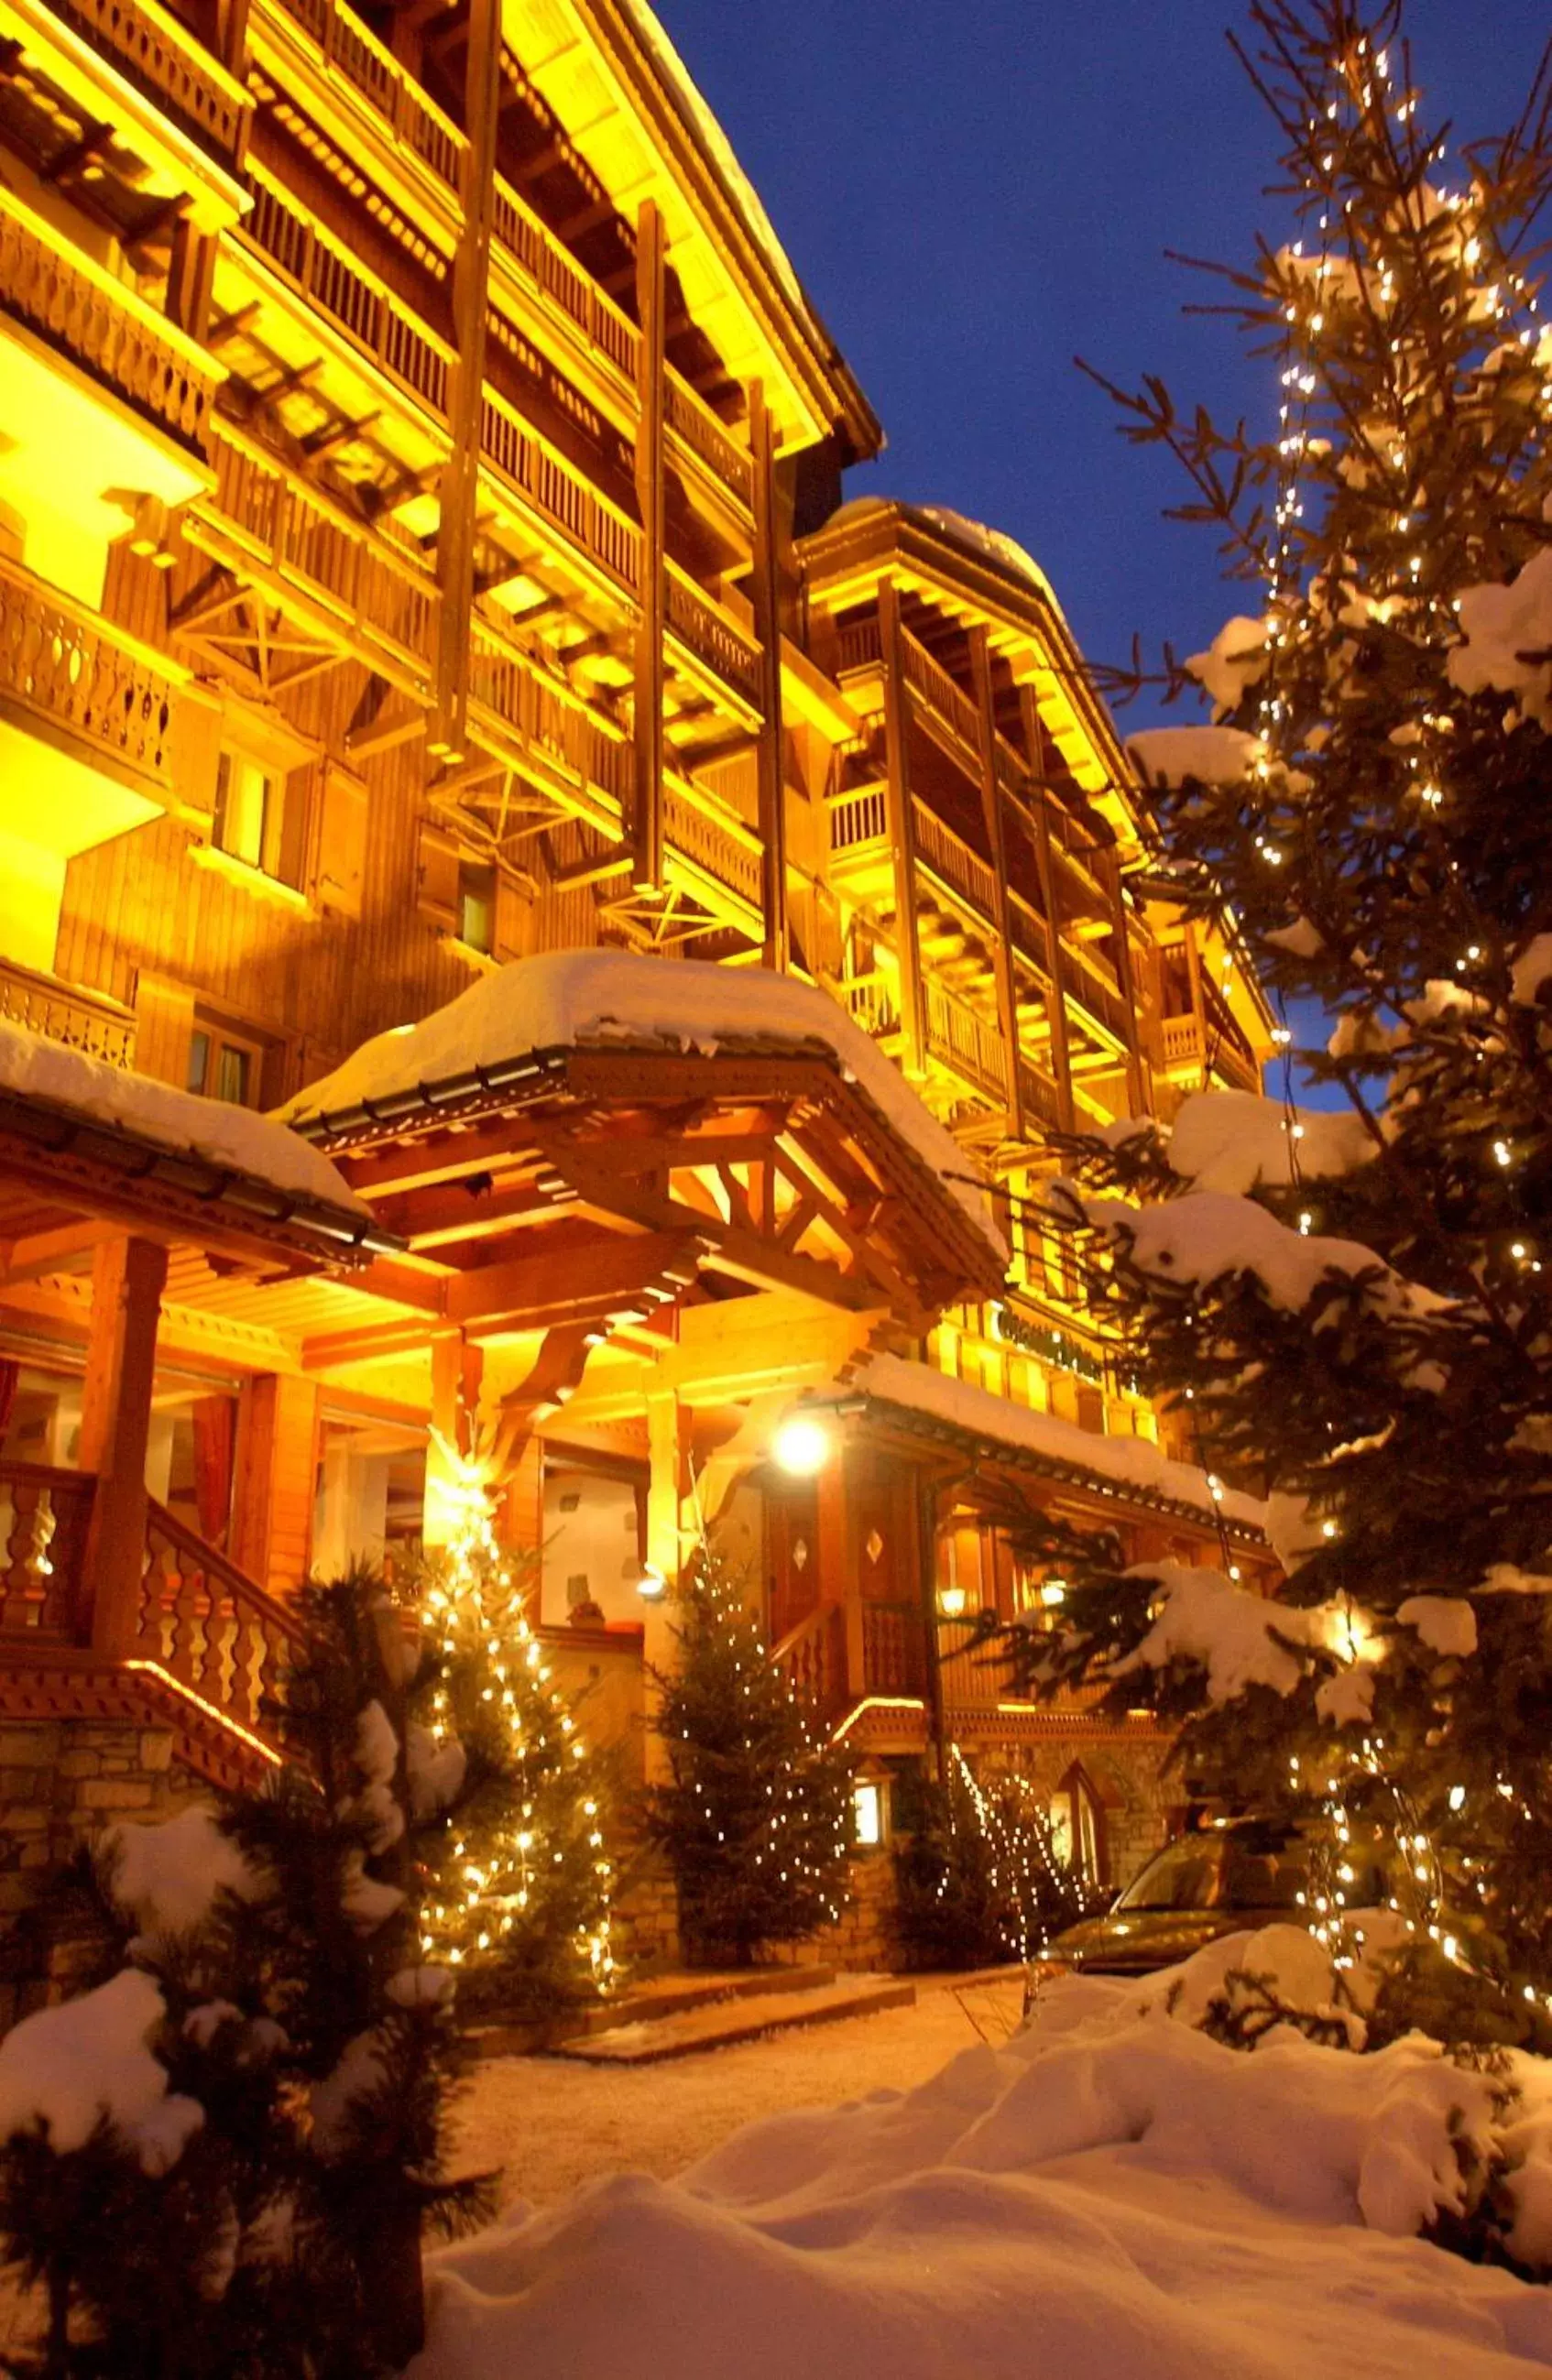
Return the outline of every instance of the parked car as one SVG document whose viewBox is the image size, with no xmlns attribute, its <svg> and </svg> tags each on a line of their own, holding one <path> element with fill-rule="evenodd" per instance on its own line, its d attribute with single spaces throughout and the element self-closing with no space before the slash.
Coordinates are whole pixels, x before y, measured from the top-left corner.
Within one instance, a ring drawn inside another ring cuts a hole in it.
<svg viewBox="0 0 1552 2380">
<path fill-rule="evenodd" d="M 1319 1825 L 1251 1816 L 1211 1821 L 1172 1841 L 1153 1856 L 1104 1914 L 1083 1921 L 1054 1937 L 1030 1969 L 1030 1985 L 1062 1973 L 1144 1974 L 1175 1964 L 1216 1938 L 1282 1920 L 1301 1924 L 1321 1833 Z M 1353 1871 L 1343 1886 L 1349 1906 L 1375 1905 L 1390 1894 L 1381 1838 L 1376 1835 L 1345 1846 L 1342 1863 Z"/>
</svg>

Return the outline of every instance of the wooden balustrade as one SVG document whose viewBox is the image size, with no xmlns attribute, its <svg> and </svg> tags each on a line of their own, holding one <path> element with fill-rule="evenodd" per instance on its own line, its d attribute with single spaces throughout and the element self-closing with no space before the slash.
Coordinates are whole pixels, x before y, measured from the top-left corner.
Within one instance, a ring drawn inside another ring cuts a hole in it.
<svg viewBox="0 0 1552 2380">
<path fill-rule="evenodd" d="M 477 625 L 470 637 L 470 700 L 484 707 L 527 747 L 547 755 L 562 773 L 604 793 L 622 819 L 630 813 L 635 757 L 629 742 L 610 735 L 575 703 L 546 684 L 532 663 L 486 628 Z"/>
<path fill-rule="evenodd" d="M 31 713 L 54 735 L 64 729 L 89 750 L 130 767 L 160 789 L 170 785 L 169 732 L 174 682 L 150 649 L 16 563 L 0 558 L 0 694 Z"/>
<path fill-rule="evenodd" d="M 887 795 L 883 784 L 873 784 L 832 797 L 829 803 L 831 854 L 849 852 L 867 844 L 886 843 L 888 827 Z"/>
<path fill-rule="evenodd" d="M 669 629 L 757 714 L 760 707 L 760 651 L 754 638 L 709 600 L 671 563 L 668 569 L 666 614 Z"/>
<path fill-rule="evenodd" d="M 843 1616 L 838 1606 L 829 1605 L 819 1607 L 799 1622 L 771 1649 L 769 1658 L 796 1694 L 812 1702 L 822 1714 L 833 1712 L 845 1697 Z"/>
<path fill-rule="evenodd" d="M 908 630 L 901 629 L 901 651 L 905 679 L 940 721 L 948 726 L 970 757 L 979 754 L 981 738 L 980 714 L 976 704 Z"/>
<path fill-rule="evenodd" d="M 103 1062 L 127 1068 L 133 1066 L 137 1021 L 134 1014 L 113 1001 L 0 957 L 0 1018 Z"/>
<path fill-rule="evenodd" d="M 928 1045 L 931 1054 L 993 1097 L 1002 1097 L 1006 1087 L 1006 1064 L 1000 1030 L 947 990 L 940 982 L 930 977 L 924 986 Z"/>
<path fill-rule="evenodd" d="M 863 1601 L 862 1609 L 865 1687 L 867 1693 L 894 1695 L 919 1695 L 925 1693 L 927 1674 L 926 1632 L 922 1611 L 910 1603 Z"/>
<path fill-rule="evenodd" d="M 468 140 L 354 11 L 335 0 L 282 0 L 290 18 L 310 37 L 325 72 L 338 77 L 372 108 L 397 138 L 450 191 L 463 196 Z"/>
<path fill-rule="evenodd" d="M 0 307 L 71 357 L 86 372 L 159 429 L 202 455 L 213 391 L 224 375 L 218 363 L 186 334 L 17 196 L 0 186 Z"/>
<path fill-rule="evenodd" d="M 78 1642 L 82 1623 L 82 1561 L 93 1481 L 90 1475 L 0 1458 L 0 1637 L 62 1644 Z"/>
<path fill-rule="evenodd" d="M 128 1658 L 153 1664 L 226 1718 L 251 1731 L 273 1732 L 269 1714 L 289 1669 L 308 1641 L 304 1623 L 153 1500 L 147 1514 L 146 1556 Z"/>
<path fill-rule="evenodd" d="M 883 1039 L 900 1030 L 900 1021 L 890 983 L 880 973 L 842 981 L 836 988 L 837 993 L 855 1023 L 873 1038 Z"/>
<path fill-rule="evenodd" d="M 988 928 L 994 928 L 997 912 L 996 880 L 992 867 L 949 828 L 919 795 L 912 797 L 918 860 L 932 871 L 948 889 L 964 900 Z"/>
<path fill-rule="evenodd" d="M 879 623 L 875 615 L 862 621 L 843 625 L 841 629 L 838 671 L 839 675 L 879 666 L 881 662 L 882 650 Z"/>
<path fill-rule="evenodd" d="M 406 393 L 438 417 L 445 419 L 448 364 L 446 353 L 411 320 L 405 306 L 363 274 L 357 264 L 331 245 L 268 184 L 249 176 L 252 204 L 240 234 Z"/>
<path fill-rule="evenodd" d="M 80 34 L 92 49 L 107 56 L 115 68 L 224 165 L 230 164 L 241 147 L 244 118 L 253 103 L 240 84 L 192 31 L 157 0 L 48 0 L 52 12 Z"/>
<path fill-rule="evenodd" d="M 1020 1103 L 1025 1120 L 1037 1120 L 1053 1130 L 1062 1129 L 1061 1099 L 1054 1078 L 1043 1069 L 1037 1066 L 1021 1051 L 1018 1063 Z"/>
<path fill-rule="evenodd" d="M 670 784 L 664 793 L 664 823 L 668 844 L 747 904 L 758 908 L 762 899 L 762 852 L 754 835 L 739 836 L 731 823 L 721 822 Z"/>
</svg>

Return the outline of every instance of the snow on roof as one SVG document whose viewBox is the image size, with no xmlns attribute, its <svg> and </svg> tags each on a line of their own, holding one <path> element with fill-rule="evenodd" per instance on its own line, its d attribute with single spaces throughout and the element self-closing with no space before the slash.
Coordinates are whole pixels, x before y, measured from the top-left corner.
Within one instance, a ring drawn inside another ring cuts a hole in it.
<svg viewBox="0 0 1552 2380">
<path fill-rule="evenodd" d="M 740 164 L 718 119 L 703 97 L 649 0 L 622 0 L 623 13 L 633 25 L 660 72 L 673 103 L 717 174 L 757 246 L 762 250 L 792 303 L 814 327 L 818 327 L 810 302 L 758 194 Z"/>
<path fill-rule="evenodd" d="M 176 1155 L 246 1178 L 282 1195 L 370 1221 L 370 1211 L 348 1188 L 332 1163 L 283 1123 L 235 1104 L 180 1090 L 95 1058 L 0 1019 L 0 1091 L 66 1111 L 78 1121 L 111 1126 Z"/>
<path fill-rule="evenodd" d="M 870 514 L 893 511 L 928 525 L 954 543 L 1033 589 L 1054 606 L 1056 601 L 1048 577 L 1035 560 L 1013 538 L 940 505 L 916 505 L 871 494 L 852 498 L 836 509 L 823 525 L 826 530 L 867 517 Z"/>
<path fill-rule="evenodd" d="M 1096 1434 L 1052 1415 L 1032 1412 L 973 1384 L 947 1377 L 927 1365 L 888 1354 L 875 1355 L 839 1395 L 861 1393 L 915 1411 L 961 1431 L 1150 1495 L 1194 1506 L 1208 1516 L 1219 1509 L 1228 1519 L 1259 1531 L 1265 1525 L 1265 1506 L 1256 1500 L 1234 1490 L 1224 1490 L 1220 1505 L 1216 1504 L 1203 1470 L 1170 1459 L 1149 1440 Z"/>
<path fill-rule="evenodd" d="M 947 1189 L 1000 1261 L 1007 1254 L 983 1191 L 970 1181 L 970 1160 L 891 1062 L 827 994 L 799 980 L 768 971 L 604 951 L 556 953 L 519 961 L 483 976 L 458 998 L 416 1025 L 394 1027 L 362 1045 L 338 1069 L 300 1094 L 283 1113 L 304 1130 L 334 1116 L 535 1053 L 562 1050 L 630 1047 L 710 1054 L 725 1045 L 784 1055 L 820 1055 L 855 1085 L 925 1168 Z"/>
</svg>

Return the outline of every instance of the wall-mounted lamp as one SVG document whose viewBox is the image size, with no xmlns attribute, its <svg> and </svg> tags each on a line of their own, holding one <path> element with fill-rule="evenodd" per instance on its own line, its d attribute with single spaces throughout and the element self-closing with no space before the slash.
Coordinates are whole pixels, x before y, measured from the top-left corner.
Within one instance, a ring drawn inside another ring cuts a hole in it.
<svg viewBox="0 0 1552 2380">
<path fill-rule="evenodd" d="M 958 1619 L 964 1615 L 967 1603 L 967 1592 L 964 1586 L 952 1585 L 941 1587 L 939 1591 L 937 1599 L 940 1612 L 944 1618 Z"/>
<path fill-rule="evenodd" d="M 772 1452 L 777 1464 L 794 1477 L 812 1477 L 822 1468 L 832 1451 L 832 1434 L 816 1415 L 800 1412 L 789 1415 L 779 1427 L 772 1441 Z"/>
<path fill-rule="evenodd" d="M 667 1583 L 661 1572 L 651 1564 L 645 1564 L 637 1585 L 637 1595 L 645 1601 L 654 1603 L 663 1599 L 667 1590 Z"/>
<path fill-rule="evenodd" d="M 1048 1578 L 1041 1585 L 1039 1592 L 1041 1604 L 1048 1609 L 1054 1609 L 1063 1604 L 1066 1595 L 1066 1583 L 1059 1578 Z"/>
</svg>

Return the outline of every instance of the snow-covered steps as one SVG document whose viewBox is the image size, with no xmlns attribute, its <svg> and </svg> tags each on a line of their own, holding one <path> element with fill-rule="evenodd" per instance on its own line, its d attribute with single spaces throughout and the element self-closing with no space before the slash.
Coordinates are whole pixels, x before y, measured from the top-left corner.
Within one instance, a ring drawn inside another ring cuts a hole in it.
<svg viewBox="0 0 1552 2380">
<path fill-rule="evenodd" d="M 915 2004 L 915 1984 L 879 1977 L 818 1978 L 814 1970 L 773 1971 L 739 1980 L 731 1992 L 724 1977 L 721 1994 L 702 1996 L 673 2011 L 629 2017 L 605 2030 L 574 2037 L 557 2045 L 552 2054 L 600 2066 L 639 2066 L 742 2043 L 779 2030 L 820 2024 Z"/>
</svg>

